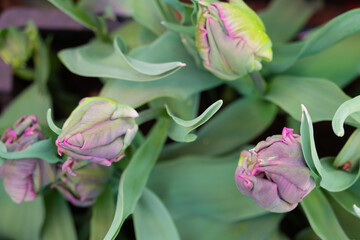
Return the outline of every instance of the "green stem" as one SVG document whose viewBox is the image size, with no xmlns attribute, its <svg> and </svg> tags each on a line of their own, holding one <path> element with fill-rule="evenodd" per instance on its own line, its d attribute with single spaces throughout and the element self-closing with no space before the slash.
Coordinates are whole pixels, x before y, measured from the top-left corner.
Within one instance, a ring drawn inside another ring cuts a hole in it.
<svg viewBox="0 0 360 240">
<path fill-rule="evenodd" d="M 263 93 L 261 94 L 265 93 L 267 85 L 266 82 L 262 76 L 259 72 L 254 72 L 250 73 L 250 75 L 252 79 L 256 89 L 259 91 L 257 92 Z"/>
</svg>

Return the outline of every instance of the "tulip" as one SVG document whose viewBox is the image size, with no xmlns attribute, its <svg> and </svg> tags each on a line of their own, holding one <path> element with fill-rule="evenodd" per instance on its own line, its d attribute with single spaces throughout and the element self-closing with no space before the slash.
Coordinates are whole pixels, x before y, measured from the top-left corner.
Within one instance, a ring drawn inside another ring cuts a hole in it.
<svg viewBox="0 0 360 240">
<path fill-rule="evenodd" d="M 36 193 L 44 186 L 53 180 L 55 176 L 53 166 L 40 159 L 32 158 L 27 159 L 19 159 L 7 160 L 0 166 L 0 178 L 2 178 L 5 190 L 16 204 L 25 201 L 30 201 L 36 198 L 37 194 Z M 29 147 L 36 142 L 45 139 L 45 137 L 42 132 L 35 116 L 31 116 L 27 117 L 23 117 L 11 128 L 7 129 L 1 137 L 1 141 L 5 144 L 7 152 L 14 152 L 21 151 Z"/>
<path fill-rule="evenodd" d="M 132 108 L 128 106 L 119 104 L 111 99 L 98 97 L 89 97 L 80 101 L 79 105 L 71 114 L 64 124 L 61 133 L 56 141 L 59 155 L 63 153 L 67 154 L 70 158 L 63 164 L 63 170 L 71 170 L 74 160 L 85 160 L 108 166 L 124 157 L 124 151 L 133 139 L 137 131 L 138 127 L 133 119 L 138 117 L 138 113 Z"/>
<path fill-rule="evenodd" d="M 94 163 L 90 163 L 84 166 L 81 166 L 82 162 L 74 159 L 73 166 L 74 172 L 76 176 L 66 171 L 60 178 L 60 182 L 53 184 L 53 187 L 57 188 L 64 197 L 74 205 L 80 207 L 86 207 L 90 206 L 95 202 L 97 198 L 103 191 L 109 179 L 110 173 L 111 173 L 109 168 L 99 164 Z"/>
<path fill-rule="evenodd" d="M 310 175 L 310 171 L 305 162 L 302 152 L 300 139 L 300 135 L 294 135 L 292 129 L 284 128 L 281 136 L 277 135 L 270 137 L 263 141 L 257 144 L 255 148 L 249 151 L 242 151 L 239 162 L 235 174 L 235 178 L 236 184 L 240 192 L 251 197 L 261 207 L 273 212 L 287 212 L 293 210 L 302 199 L 315 187 L 315 183 Z"/>
<path fill-rule="evenodd" d="M 197 48 L 202 59 L 204 67 L 218 77 L 227 80 L 234 80 L 254 71 L 259 71 L 262 67 L 261 60 L 272 61 L 272 45 L 271 41 L 265 32 L 265 28 L 261 20 L 252 9 L 251 9 L 241 0 L 230 0 L 230 3 L 222 2 L 214 2 L 210 4 L 198 2 L 204 5 L 199 16 L 195 39 Z"/>
</svg>

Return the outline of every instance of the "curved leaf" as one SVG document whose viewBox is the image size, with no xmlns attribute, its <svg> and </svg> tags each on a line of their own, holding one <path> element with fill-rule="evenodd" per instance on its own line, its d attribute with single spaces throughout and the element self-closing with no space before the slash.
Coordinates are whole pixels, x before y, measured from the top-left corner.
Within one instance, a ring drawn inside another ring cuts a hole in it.
<svg viewBox="0 0 360 240">
<path fill-rule="evenodd" d="M 333 118 L 332 122 L 332 126 L 333 130 L 336 135 L 341 137 L 345 134 L 344 130 L 343 125 L 347 117 L 351 115 L 357 119 L 359 123 L 360 121 L 360 115 L 358 114 L 354 114 L 352 113 L 360 112 L 360 96 L 358 96 L 345 102 L 338 108 Z"/>
<path fill-rule="evenodd" d="M 172 239 L 170 240 L 180 240 L 177 230 L 173 221 L 169 213 L 166 208 L 161 201 L 153 192 L 148 189 L 144 189 L 142 197 L 140 198 L 133 215 L 134 225 L 136 237 L 137 240 L 145 240 L 149 239 L 164 240 Z"/>
<path fill-rule="evenodd" d="M 133 156 L 129 164 L 123 173 L 120 180 L 115 214 L 113 221 L 104 239 L 115 239 L 120 230 L 123 223 L 128 216 L 133 213 L 139 198 L 141 197 L 142 193 L 148 179 L 148 177 L 158 157 L 166 138 L 169 122 L 164 119 L 160 119 L 152 129 L 147 138 Z"/>
<path fill-rule="evenodd" d="M 194 119 L 190 120 L 184 120 L 175 116 L 170 110 L 168 106 L 166 104 L 166 110 L 168 114 L 172 119 L 173 121 L 169 131 L 169 137 L 175 141 L 182 142 L 190 142 L 194 141 L 198 137 L 194 134 L 189 133 L 209 120 L 220 108 L 223 102 L 222 100 L 218 100 L 218 101 L 214 103 L 210 106 L 199 116 Z"/>
<path fill-rule="evenodd" d="M 164 34 L 151 44 L 147 46 L 135 49 L 131 54 L 131 56 L 142 61 L 151 62 L 167 62 L 177 60 L 186 63 L 187 66 L 173 74 L 156 81 L 139 82 L 127 81 L 121 81 L 113 79 L 106 79 L 105 85 L 99 95 L 109 97 L 119 102 L 136 107 L 140 106 L 145 103 L 160 97 L 170 97 L 184 100 L 195 94 L 222 84 L 224 82 L 208 72 L 199 70 L 196 66 L 192 57 L 188 55 L 183 45 L 180 38 L 176 33 L 169 32 Z"/>
<path fill-rule="evenodd" d="M 171 74 L 185 66 L 186 65 L 180 62 L 156 63 L 150 63 L 134 59 L 124 55 L 120 47 L 120 38 L 116 37 L 114 38 L 113 47 L 107 44 L 99 41 L 93 41 L 88 44 L 75 48 L 63 50 L 59 53 L 59 57 L 68 69 L 78 75 L 89 77 L 100 77 L 134 81 L 146 81 L 159 79 Z"/>
<path fill-rule="evenodd" d="M 332 240 L 337 240 L 341 239 L 344 240 L 349 239 L 344 232 L 339 223 L 328 201 L 319 188 L 315 188 L 301 201 L 301 205 L 311 226 L 314 231 L 321 239 Z"/>
<path fill-rule="evenodd" d="M 276 72 L 280 72 L 285 70 L 294 64 L 298 60 L 303 57 L 309 56 L 317 53 L 356 33 L 360 31 L 360 25 L 354 24 L 354 22 L 360 22 L 360 9 L 354 9 L 343 14 L 333 19 L 315 31 L 304 41 L 287 44 L 273 46 L 274 56 L 272 63 L 264 63 L 264 68 Z"/>
<path fill-rule="evenodd" d="M 246 98 L 235 101 L 224 109 L 223 109 L 199 130 L 197 141 L 190 143 L 178 143 L 167 146 L 163 152 L 161 158 L 172 158 L 180 155 L 193 154 L 205 154 L 212 155 L 228 153 L 229 152 L 253 139 L 265 130 L 273 121 L 276 115 L 277 111 L 276 107 L 272 104 L 257 98 Z"/>
<path fill-rule="evenodd" d="M 312 171 L 312 174 L 317 183 L 320 179 L 320 186 L 332 192 L 337 192 L 342 191 L 348 188 L 356 182 L 360 174 L 360 170 L 356 173 L 350 173 L 343 170 L 338 169 L 333 166 L 334 157 L 327 157 L 320 160 L 317 154 L 315 143 L 311 118 L 307 111 L 306 107 L 302 105 L 302 111 L 303 115 L 301 125 L 301 140 L 303 152 L 306 161 L 308 165 Z"/>
<path fill-rule="evenodd" d="M 5 152 L 0 150 L 0 157 L 2 158 L 11 160 L 12 159 L 34 158 L 39 158 L 50 163 L 56 163 L 61 161 L 54 152 L 53 145 L 54 147 L 54 143 L 51 138 L 34 143 L 30 147 L 25 149 L 21 151 L 13 152 Z"/>
</svg>

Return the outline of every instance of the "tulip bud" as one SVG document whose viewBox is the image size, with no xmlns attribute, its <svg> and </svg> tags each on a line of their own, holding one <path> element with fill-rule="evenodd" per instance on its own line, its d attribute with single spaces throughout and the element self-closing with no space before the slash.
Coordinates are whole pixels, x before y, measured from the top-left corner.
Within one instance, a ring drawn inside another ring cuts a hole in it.
<svg viewBox="0 0 360 240">
<path fill-rule="evenodd" d="M 315 187 L 315 181 L 311 178 L 309 168 L 307 167 L 303 156 L 301 147 L 300 136 L 293 134 L 293 129 L 289 129 L 285 127 L 282 132 L 282 136 L 278 135 L 272 136 L 257 144 L 255 148 L 249 151 L 243 151 L 240 156 L 239 164 L 236 170 L 235 177 L 236 184 L 240 192 L 248 196 L 252 197 L 255 202 L 261 207 L 273 212 L 285 212 L 290 211 L 295 208 L 300 201 Z"/>
<path fill-rule="evenodd" d="M 76 176 L 72 175 L 71 173 L 67 172 L 60 178 L 62 180 L 58 183 L 54 183 L 53 187 L 57 188 L 64 197 L 74 205 L 80 207 L 86 207 L 91 205 L 95 202 L 97 198 L 103 191 L 109 179 L 111 169 L 102 165 L 94 163 L 90 163 L 84 166 L 81 166 L 82 162 L 74 159 L 73 169 Z"/>
<path fill-rule="evenodd" d="M 54 180 L 55 176 L 53 167 L 48 163 L 40 159 L 32 158 L 28 159 L 22 159 L 6 160 L 0 168 L 0 176 L 3 180 L 5 190 L 16 204 L 25 201 L 30 201 L 36 198 L 36 194 L 40 189 L 43 186 Z M 27 117 L 23 117 L 11 128 L 7 129 L 1 137 L 1 141 L 5 144 L 7 152 L 14 152 L 21 151 L 29 147 L 36 142 L 45 139 L 45 137 L 42 132 L 35 116 L 31 116 Z"/>
<path fill-rule="evenodd" d="M 70 169 L 74 159 L 79 160 L 87 160 L 96 163 L 108 166 L 124 157 L 124 151 L 133 139 L 137 131 L 138 127 L 133 119 L 138 117 L 138 113 L 132 108 L 128 106 L 119 104 L 116 102 L 107 98 L 95 97 L 90 97 L 82 100 L 79 105 L 71 114 L 64 124 L 61 133 L 56 141 L 59 155 L 64 153 L 70 156 L 63 166 L 63 169 Z"/>
<path fill-rule="evenodd" d="M 197 29 L 195 38 L 197 47 L 203 62 L 204 67 L 218 77 L 227 80 L 235 80 L 251 72 L 262 69 L 261 60 L 272 61 L 272 45 L 271 41 L 265 32 L 265 28 L 261 20 L 254 11 L 247 6 L 242 0 L 230 0 L 230 3 L 222 2 L 214 2 L 210 4 L 200 3 L 207 6 L 200 6 L 203 8 L 198 20 Z"/>
</svg>

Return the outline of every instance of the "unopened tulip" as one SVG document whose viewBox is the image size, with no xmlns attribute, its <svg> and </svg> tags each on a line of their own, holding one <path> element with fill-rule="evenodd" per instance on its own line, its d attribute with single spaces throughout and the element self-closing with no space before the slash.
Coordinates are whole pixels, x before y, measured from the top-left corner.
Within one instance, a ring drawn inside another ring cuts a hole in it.
<svg viewBox="0 0 360 240">
<path fill-rule="evenodd" d="M 138 113 L 132 108 L 126 105 L 122 105 L 108 98 L 96 97 L 90 97 L 82 100 L 79 105 L 71 114 L 64 124 L 61 133 L 56 141 L 59 154 L 66 153 L 70 158 L 63 164 L 63 170 L 71 168 L 73 163 L 73 159 L 80 160 L 85 160 L 108 166 L 124 157 L 124 151 L 133 139 L 137 131 L 138 127 L 133 119 L 138 117 Z"/>
<path fill-rule="evenodd" d="M 105 166 L 98 164 L 94 163 L 90 163 L 81 167 L 82 161 L 75 160 L 73 166 L 73 170 L 76 176 L 68 172 L 61 176 L 59 182 L 54 184 L 53 187 L 57 188 L 65 198 L 69 201 L 74 205 L 80 207 L 86 207 L 91 205 L 95 202 L 97 198 L 103 191 L 109 179 L 111 169 Z"/>
<path fill-rule="evenodd" d="M 262 67 L 261 60 L 272 61 L 272 45 L 271 41 L 265 32 L 265 28 L 261 20 L 254 11 L 247 6 L 242 0 L 230 0 L 229 3 L 223 2 L 203 3 L 199 0 L 201 14 L 198 20 L 196 35 L 196 45 L 202 59 L 204 67 L 218 77 L 227 80 L 234 80 L 254 71 L 259 71 Z"/>
<path fill-rule="evenodd" d="M 32 158 L 28 158 L 24 159 L 7 159 L 0 168 L 0 176 L 3 180 L 5 190 L 16 204 L 25 201 L 30 201 L 36 198 L 37 194 L 41 187 L 54 180 L 55 175 L 53 167 L 48 163 L 40 159 Z M 26 149 L 36 142 L 44 139 L 45 137 L 42 132 L 35 116 L 31 116 L 27 117 L 23 117 L 11 128 L 7 129 L 0 139 L 5 144 L 7 152 L 14 152 L 21 151 Z"/>
<path fill-rule="evenodd" d="M 277 212 L 288 212 L 295 208 L 300 201 L 315 187 L 315 183 L 310 175 L 310 171 L 305 162 L 302 152 L 300 139 L 300 135 L 294 135 L 292 129 L 284 128 L 282 135 L 277 135 L 270 137 L 263 141 L 257 144 L 255 148 L 249 151 L 243 151 L 240 156 L 239 164 L 236 170 L 235 177 L 236 184 L 240 192 L 251 197 L 259 206 L 270 211 Z"/>
</svg>

